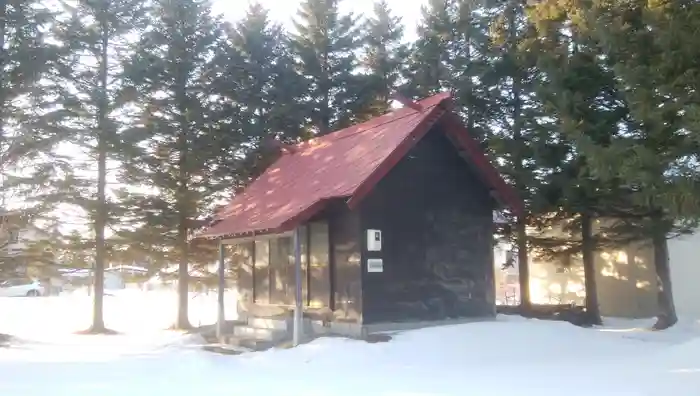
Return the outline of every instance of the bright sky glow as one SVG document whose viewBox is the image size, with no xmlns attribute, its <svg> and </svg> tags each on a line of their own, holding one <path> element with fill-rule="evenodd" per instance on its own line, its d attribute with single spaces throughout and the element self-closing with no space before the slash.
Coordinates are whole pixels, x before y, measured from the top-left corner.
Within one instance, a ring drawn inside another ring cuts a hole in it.
<svg viewBox="0 0 700 396">
<path fill-rule="evenodd" d="M 387 0 L 395 15 L 401 17 L 406 30 L 406 39 L 411 39 L 415 38 L 415 32 L 417 24 L 420 19 L 420 7 L 427 2 L 426 0 Z M 282 23 L 291 28 L 292 17 L 294 19 L 301 0 L 260 0 L 260 2 L 270 10 L 270 17 L 274 20 Z M 248 6 L 249 2 L 245 0 L 213 0 L 215 12 L 224 14 L 230 20 L 235 20 L 244 16 Z M 341 12 L 352 12 L 356 14 L 372 15 L 374 0 L 345 0 L 340 2 L 341 8 Z"/>
</svg>

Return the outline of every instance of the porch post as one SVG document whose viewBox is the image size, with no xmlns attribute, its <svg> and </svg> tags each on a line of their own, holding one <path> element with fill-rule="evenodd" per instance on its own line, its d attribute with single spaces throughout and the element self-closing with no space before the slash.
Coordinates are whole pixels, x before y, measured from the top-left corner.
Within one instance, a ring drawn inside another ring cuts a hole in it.
<svg viewBox="0 0 700 396">
<path fill-rule="evenodd" d="M 217 297 L 218 307 L 217 324 L 216 331 L 218 342 L 223 342 L 225 318 L 224 298 L 225 280 L 225 253 L 223 240 L 219 240 L 219 260 L 217 272 L 218 272 L 218 292 Z"/>
<path fill-rule="evenodd" d="M 294 254 L 295 262 L 294 260 L 295 274 L 295 304 L 293 330 L 293 345 L 298 346 L 301 342 L 303 331 L 302 327 L 303 317 L 302 286 L 301 250 L 301 228 L 297 227 L 294 232 Z"/>
</svg>

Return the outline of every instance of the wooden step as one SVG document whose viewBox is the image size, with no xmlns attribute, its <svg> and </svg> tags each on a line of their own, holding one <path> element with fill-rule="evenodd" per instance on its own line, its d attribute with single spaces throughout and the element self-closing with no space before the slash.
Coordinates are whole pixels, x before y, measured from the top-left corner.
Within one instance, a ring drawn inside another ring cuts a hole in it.
<svg viewBox="0 0 700 396">
<path fill-rule="evenodd" d="M 259 328 L 248 325 L 245 326 L 238 326 L 234 327 L 233 331 L 233 335 L 239 337 L 243 337 L 260 340 L 266 341 L 270 341 L 274 342 L 279 341 L 285 338 L 288 332 L 284 331 L 266 328 Z"/>
<path fill-rule="evenodd" d="M 292 327 L 290 320 L 286 319 L 278 319 L 255 317 L 249 317 L 247 324 L 251 327 L 263 329 L 269 329 L 283 331 L 289 331 Z"/>
</svg>

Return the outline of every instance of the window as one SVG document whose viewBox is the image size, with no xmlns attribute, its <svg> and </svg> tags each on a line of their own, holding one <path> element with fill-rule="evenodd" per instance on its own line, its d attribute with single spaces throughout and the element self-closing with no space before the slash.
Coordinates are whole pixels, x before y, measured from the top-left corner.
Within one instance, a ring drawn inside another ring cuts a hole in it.
<svg viewBox="0 0 700 396">
<path fill-rule="evenodd" d="M 265 240 L 255 241 L 254 256 L 255 254 L 254 274 L 253 278 L 254 286 L 253 298 L 255 303 L 269 303 L 270 291 L 270 279 L 269 268 L 270 246 L 269 241 Z"/>
<path fill-rule="evenodd" d="M 293 263 L 292 237 L 283 237 L 270 240 L 270 262 L 271 304 L 290 305 L 294 304 L 295 278 Z"/>
<path fill-rule="evenodd" d="M 309 239 L 310 243 L 309 252 L 309 284 L 308 288 L 310 307 L 327 307 L 330 303 L 330 282 L 329 259 L 329 228 L 327 222 L 315 222 L 309 224 Z"/>
</svg>

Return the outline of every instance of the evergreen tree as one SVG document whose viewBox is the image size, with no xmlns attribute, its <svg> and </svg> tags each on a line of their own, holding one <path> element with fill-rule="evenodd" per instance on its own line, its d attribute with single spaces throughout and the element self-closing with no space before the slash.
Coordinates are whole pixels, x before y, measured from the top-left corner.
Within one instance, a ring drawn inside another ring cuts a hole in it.
<svg viewBox="0 0 700 396">
<path fill-rule="evenodd" d="M 57 87 L 54 77 L 57 71 L 58 47 L 47 42 L 47 31 L 51 30 L 54 14 L 40 1 L 31 1 L 5 0 L 0 3 L 0 68 L 2 72 L 0 79 L 0 207 L 5 207 L 7 195 L 12 193 L 21 194 L 23 183 L 28 180 L 21 178 L 21 170 L 14 167 L 20 163 L 27 164 L 50 151 L 62 137 L 55 130 L 56 121 L 60 119 L 62 113 L 54 109 L 56 102 L 55 92 Z"/>
<path fill-rule="evenodd" d="M 45 32 L 51 28 L 53 14 L 38 1 L 1 1 L 0 6 L 0 108 L 0 245 L 7 245 L 10 235 L 9 230 L 18 220 L 26 224 L 43 208 L 38 202 L 26 201 L 22 212 L 12 213 L 7 211 L 8 200 L 12 198 L 20 199 L 29 190 L 33 190 L 32 180 L 21 178 L 23 168 L 49 152 L 61 138 L 52 128 L 58 113 L 50 108 L 55 104 L 50 96 L 53 88 L 50 78 L 56 72 L 58 48 L 47 43 Z M 3 274 L 10 276 L 23 263 L 18 258 L 1 255 L 0 264 Z"/>
<path fill-rule="evenodd" d="M 267 10 L 258 3 L 252 3 L 244 17 L 228 30 L 228 46 L 222 47 L 214 62 L 221 71 L 214 84 L 216 93 L 222 97 L 218 107 L 221 114 L 220 128 L 227 129 L 221 133 L 221 138 L 230 140 L 220 145 L 224 149 L 237 150 L 228 154 L 222 152 L 221 157 L 233 160 L 226 166 L 221 166 L 222 178 L 229 178 L 229 186 L 242 187 L 266 168 L 275 155 L 264 143 L 273 138 L 286 142 L 294 142 L 303 137 L 304 125 L 304 106 L 300 99 L 305 95 L 306 84 L 296 71 L 288 40 L 281 26 L 270 21 Z"/>
<path fill-rule="evenodd" d="M 492 131 L 489 141 L 490 148 L 498 160 L 501 172 L 530 207 L 533 195 L 537 188 L 536 164 L 533 159 L 535 146 L 546 140 L 546 132 L 539 125 L 541 106 L 534 96 L 534 90 L 539 77 L 538 71 L 534 66 L 537 54 L 528 49 L 527 45 L 533 34 L 532 27 L 526 19 L 524 6 L 517 0 L 513 0 L 490 7 L 485 11 L 493 19 L 490 26 L 492 37 L 492 44 L 489 55 L 489 70 L 481 76 L 481 81 L 489 88 L 487 121 Z M 529 245 L 526 229 L 531 217 L 526 213 L 518 216 L 513 237 L 517 246 L 520 290 L 520 303 L 523 311 L 528 312 L 530 305 L 528 257 Z"/>
<path fill-rule="evenodd" d="M 363 104 L 362 99 L 365 82 L 361 75 L 355 74 L 358 64 L 357 53 L 360 48 L 358 18 L 351 14 L 343 15 L 339 14 L 339 0 L 304 0 L 297 14 L 299 19 L 294 21 L 295 31 L 291 38 L 291 45 L 299 61 L 298 67 L 307 85 L 307 91 L 304 97 L 309 129 L 319 135 L 327 134 L 335 129 L 350 125 Z"/>
<path fill-rule="evenodd" d="M 105 230 L 109 221 L 110 205 L 107 184 L 107 162 L 119 138 L 119 127 L 115 120 L 120 110 L 117 100 L 119 71 L 118 58 L 125 45 L 128 34 L 135 31 L 143 8 L 140 2 L 129 0 L 104 0 L 96 1 L 82 0 L 74 3 L 62 3 L 61 15 L 53 30 L 53 38 L 62 43 L 58 69 L 53 77 L 55 86 L 51 93 L 59 105 L 54 121 L 60 122 L 55 128 L 47 129 L 63 139 L 72 152 L 70 156 L 55 152 L 34 163 L 34 170 L 31 175 L 16 182 L 28 185 L 26 193 L 44 206 L 51 207 L 62 203 L 78 206 L 87 214 L 94 234 L 94 290 L 93 323 L 88 332 L 101 333 L 108 331 L 105 327 L 103 317 L 103 288 L 105 261 L 107 250 Z"/>
<path fill-rule="evenodd" d="M 484 142 L 491 129 L 489 109 L 491 86 L 484 83 L 483 77 L 492 66 L 492 45 L 489 33 L 491 18 L 484 12 L 488 10 L 482 3 L 472 0 L 431 0 L 422 10 L 422 20 L 418 28 L 419 39 L 413 45 L 405 76 L 407 93 L 414 97 L 423 97 L 444 91 L 450 91 L 455 103 L 455 109 L 463 119 L 472 136 Z"/>
<path fill-rule="evenodd" d="M 613 72 L 619 94 L 630 114 L 619 126 L 619 131 L 609 144 L 601 144 L 589 136 L 579 133 L 577 144 L 587 158 L 587 164 L 593 176 L 624 187 L 625 193 L 622 206 L 620 226 L 611 230 L 617 239 L 625 241 L 642 241 L 651 239 L 655 254 L 654 261 L 660 288 L 659 297 L 660 312 L 657 327 L 664 328 L 674 324 L 677 320 L 673 303 L 668 262 L 667 236 L 695 228 L 699 218 L 698 182 L 695 161 L 698 150 L 697 144 L 688 133 L 695 126 L 688 111 L 698 105 L 697 94 L 690 87 L 688 78 L 698 74 L 697 58 L 693 56 L 697 49 L 681 45 L 680 36 L 691 38 L 697 31 L 697 21 L 688 16 L 698 7 L 690 2 L 662 2 L 658 3 L 613 1 L 588 3 L 573 2 L 577 9 L 577 23 L 599 42 Z"/>
<path fill-rule="evenodd" d="M 129 144 L 124 151 L 126 165 L 121 176 L 124 183 L 149 187 L 149 192 L 128 191 L 124 206 L 132 209 L 125 216 L 136 226 L 135 231 L 121 235 L 148 250 L 160 255 L 169 263 L 178 262 L 178 310 L 175 327 L 182 329 L 191 327 L 188 317 L 188 292 L 190 263 L 196 258 L 208 264 L 214 262 L 213 248 L 205 244 L 202 250 L 189 243 L 192 231 L 201 227 L 201 217 L 216 197 L 216 192 L 229 186 L 219 182 L 211 170 L 221 164 L 221 153 L 227 152 L 219 136 L 216 102 L 214 83 L 218 70 L 213 64 L 218 48 L 225 46 L 223 24 L 212 16 L 210 4 L 207 0 L 156 0 L 149 14 L 151 28 L 141 36 L 133 55 L 126 63 L 126 82 L 141 116 L 129 134 L 135 144 Z"/>
<path fill-rule="evenodd" d="M 406 87 L 407 93 L 414 97 L 426 97 L 452 88 L 453 71 L 451 66 L 452 62 L 452 49 L 456 34 L 455 16 L 457 11 L 457 0 L 429 0 L 427 5 L 422 6 L 421 10 L 422 18 L 417 30 L 419 38 L 413 45 L 406 77 L 407 81 Z"/>
<path fill-rule="evenodd" d="M 490 87 L 483 82 L 481 77 L 488 73 L 493 59 L 490 58 L 491 46 L 491 38 L 489 34 L 489 17 L 483 14 L 485 10 L 481 2 L 473 0 L 458 0 L 456 4 L 455 23 L 455 33 L 451 46 L 451 58 L 450 65 L 453 95 L 458 109 L 462 116 L 468 129 L 473 136 L 483 142 L 487 141 L 490 134 L 490 117 L 489 113 L 490 93 Z"/>
<path fill-rule="evenodd" d="M 363 97 L 370 100 L 365 109 L 367 118 L 383 114 L 389 110 L 391 102 L 391 96 L 399 84 L 403 69 L 408 56 L 408 47 L 403 41 L 404 29 L 400 17 L 394 16 L 386 0 L 379 0 L 374 5 L 374 15 L 367 20 L 365 27 L 364 52 L 360 64 L 365 68 L 368 75 L 368 89 L 363 93 Z"/>
<path fill-rule="evenodd" d="M 586 157 L 576 147 L 575 136 L 583 134 L 602 145 L 607 145 L 617 133 L 618 125 L 626 115 L 626 109 L 620 103 L 615 87 L 614 76 L 606 66 L 595 41 L 578 30 L 578 26 L 572 26 L 567 13 L 571 11 L 562 8 L 552 17 L 550 4 L 541 3 L 530 10 L 529 19 L 538 29 L 539 37 L 531 43 L 538 53 L 537 66 L 544 77 L 539 80 L 537 93 L 551 122 L 546 123 L 548 140 L 535 150 L 535 159 L 543 180 L 532 211 L 538 216 L 537 226 L 541 229 L 560 229 L 564 234 L 537 238 L 532 242 L 546 255 L 567 263 L 572 255 L 581 255 L 585 280 L 587 321 L 592 324 L 601 324 L 597 298 L 595 255 L 603 234 L 594 232 L 594 220 L 611 215 L 611 207 L 606 207 L 617 191 L 612 185 L 603 183 L 591 175 L 586 165 Z"/>
</svg>

